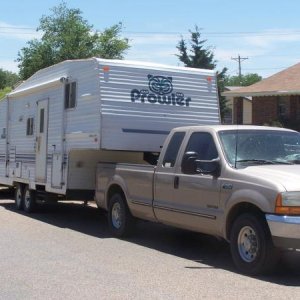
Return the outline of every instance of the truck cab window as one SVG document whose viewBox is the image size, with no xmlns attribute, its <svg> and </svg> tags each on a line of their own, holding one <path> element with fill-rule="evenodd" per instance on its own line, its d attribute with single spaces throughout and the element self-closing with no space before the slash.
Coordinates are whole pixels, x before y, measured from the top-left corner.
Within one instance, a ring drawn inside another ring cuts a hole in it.
<svg viewBox="0 0 300 300">
<path fill-rule="evenodd" d="M 163 164 L 164 167 L 173 167 L 175 164 L 179 149 L 182 143 L 185 133 L 183 132 L 175 132 L 170 141 L 164 157 Z"/>
<path fill-rule="evenodd" d="M 76 82 L 70 82 L 72 83 L 67 83 L 65 86 L 65 109 L 72 108 L 74 108 L 76 104 Z"/>
<path fill-rule="evenodd" d="M 189 152 L 190 151 L 198 153 L 198 159 L 201 160 L 212 160 L 217 158 L 218 154 L 214 141 L 210 133 L 204 132 L 196 132 L 192 134 L 190 138 L 185 152 Z"/>
</svg>

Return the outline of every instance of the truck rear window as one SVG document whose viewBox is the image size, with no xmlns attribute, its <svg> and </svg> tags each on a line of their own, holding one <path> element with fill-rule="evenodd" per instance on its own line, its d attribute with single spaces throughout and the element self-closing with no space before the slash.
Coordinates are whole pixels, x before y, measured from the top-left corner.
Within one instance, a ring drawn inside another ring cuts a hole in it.
<svg viewBox="0 0 300 300">
<path fill-rule="evenodd" d="M 185 132 L 175 132 L 170 141 L 164 157 L 163 164 L 164 167 L 173 167 L 175 164 L 177 158 L 178 152 L 184 138 L 185 134 Z"/>
</svg>

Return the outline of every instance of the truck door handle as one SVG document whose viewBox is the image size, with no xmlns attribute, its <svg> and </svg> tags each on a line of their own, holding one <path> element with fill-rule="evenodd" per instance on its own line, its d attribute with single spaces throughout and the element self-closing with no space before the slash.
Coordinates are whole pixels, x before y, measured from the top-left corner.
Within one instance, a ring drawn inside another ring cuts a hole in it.
<svg viewBox="0 0 300 300">
<path fill-rule="evenodd" d="M 174 189 L 178 189 L 179 185 L 179 176 L 175 176 L 174 179 Z"/>
</svg>

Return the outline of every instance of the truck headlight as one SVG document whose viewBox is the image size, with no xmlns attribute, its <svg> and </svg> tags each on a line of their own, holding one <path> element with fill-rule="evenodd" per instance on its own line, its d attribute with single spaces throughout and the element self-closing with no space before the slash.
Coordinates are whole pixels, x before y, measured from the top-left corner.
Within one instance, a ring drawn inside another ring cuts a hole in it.
<svg viewBox="0 0 300 300">
<path fill-rule="evenodd" d="M 275 212 L 279 214 L 284 214 L 291 215 L 300 214 L 300 191 L 298 192 L 286 192 L 280 193 L 277 195 L 276 202 Z"/>
</svg>

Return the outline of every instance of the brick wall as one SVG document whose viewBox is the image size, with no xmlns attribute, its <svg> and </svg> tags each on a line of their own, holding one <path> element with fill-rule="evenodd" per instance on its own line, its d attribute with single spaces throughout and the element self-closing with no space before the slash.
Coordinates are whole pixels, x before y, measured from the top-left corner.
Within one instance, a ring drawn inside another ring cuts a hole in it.
<svg viewBox="0 0 300 300">
<path fill-rule="evenodd" d="M 234 98 L 234 105 L 233 114 L 234 112 L 233 119 L 233 124 L 243 124 L 243 99 L 241 98 Z"/>
<path fill-rule="evenodd" d="M 289 128 L 296 129 L 300 131 L 300 95 L 295 95 L 293 96 L 289 96 L 279 97 L 275 96 L 253 97 L 252 100 L 252 124 L 257 125 L 269 124 L 273 121 L 278 121 L 283 122 L 284 126 Z M 243 124 L 243 105 L 242 98 L 234 98 L 234 113 L 233 124 Z M 286 103 L 286 112 L 283 116 L 279 116 L 279 102 L 282 106 L 282 101 Z"/>
<path fill-rule="evenodd" d="M 254 125 L 262 125 L 267 122 L 273 121 L 278 119 L 278 104 L 277 97 L 271 96 L 268 96 L 264 97 L 253 97 L 252 100 L 252 121 Z"/>
<path fill-rule="evenodd" d="M 295 95 L 290 97 L 291 104 L 290 108 L 291 108 L 290 118 L 295 121 L 300 121 L 300 97 L 299 95 Z"/>
<path fill-rule="evenodd" d="M 300 97 L 299 95 L 295 95 L 290 97 L 290 120 L 287 125 L 291 128 L 299 131 L 300 129 Z"/>
</svg>

